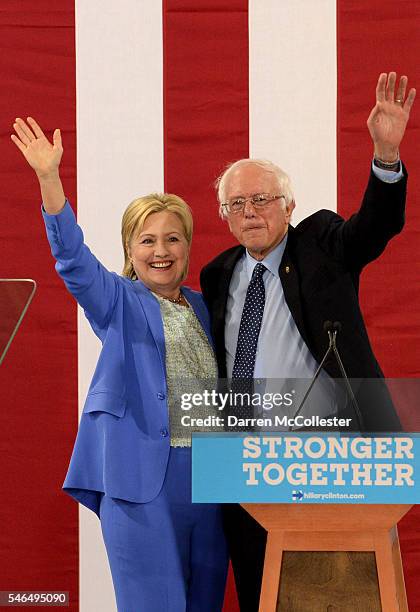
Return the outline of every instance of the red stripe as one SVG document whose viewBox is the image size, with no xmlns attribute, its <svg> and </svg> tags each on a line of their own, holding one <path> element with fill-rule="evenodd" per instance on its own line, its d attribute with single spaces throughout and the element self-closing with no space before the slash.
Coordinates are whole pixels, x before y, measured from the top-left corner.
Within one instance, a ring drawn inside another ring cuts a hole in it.
<svg viewBox="0 0 420 612">
<path fill-rule="evenodd" d="M 40 195 L 35 175 L 10 139 L 14 118 L 34 115 L 50 136 L 55 127 L 62 128 L 65 150 L 63 169 L 66 193 L 76 203 L 74 0 L 63 0 L 56 9 L 46 0 L 28 1 L 4 0 L 0 14 L 1 35 L 0 70 L 2 77 L 0 112 L 3 122 L 0 154 L 3 186 L 1 214 L 2 247 L 0 266 L 0 277 L 28 277 L 37 280 L 38 291 L 0 369 L 1 409 L 2 418 L 0 440 L 0 476 L 2 499 L 0 506 L 0 589 L 29 590 L 66 590 L 70 592 L 73 610 L 78 609 L 78 530 L 77 507 L 61 490 L 77 427 L 77 355 L 76 308 L 55 272 L 40 212 Z"/>
<path fill-rule="evenodd" d="M 213 182 L 226 163 L 248 155 L 249 148 L 248 77 L 248 0 L 203 0 L 198 4 L 192 0 L 164 0 L 163 5 L 164 56 L 164 136 L 165 190 L 182 196 L 193 208 L 195 228 L 190 268 L 189 285 L 198 288 L 198 277 L 201 267 L 217 254 L 234 243 L 226 225 L 218 217 Z"/>
<path fill-rule="evenodd" d="M 395 2 L 391 0 L 337 0 L 338 32 L 338 212 L 346 217 L 356 210 L 366 183 L 372 152 L 372 146 L 366 126 L 368 114 L 375 101 L 375 86 L 379 73 L 393 70 L 400 74 L 407 74 L 412 87 L 418 74 L 420 4 L 416 2 Z M 400 153 L 410 173 L 406 225 L 402 234 L 393 239 L 380 259 L 369 266 L 362 276 L 361 301 L 370 336 L 376 356 L 388 377 L 419 377 L 420 363 L 418 348 L 420 344 L 419 314 L 420 310 L 420 255 L 418 247 L 418 235 L 420 228 L 420 210 L 412 196 L 420 191 L 420 174 L 416 172 L 418 152 L 416 145 L 417 118 L 412 116 Z M 420 574 L 420 512 L 416 507 L 399 526 L 410 611 L 420 609 L 420 591 L 416 588 L 415 577 Z"/>
</svg>

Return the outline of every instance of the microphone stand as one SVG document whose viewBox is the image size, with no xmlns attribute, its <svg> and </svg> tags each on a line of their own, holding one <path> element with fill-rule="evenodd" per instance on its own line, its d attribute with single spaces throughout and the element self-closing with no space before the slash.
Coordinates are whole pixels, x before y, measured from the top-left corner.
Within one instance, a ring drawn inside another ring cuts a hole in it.
<svg viewBox="0 0 420 612">
<path fill-rule="evenodd" d="M 320 374 L 322 368 L 331 351 L 333 353 L 339 366 L 347 391 L 352 403 L 356 417 L 359 429 L 359 431 L 365 431 L 364 421 L 359 406 L 352 389 L 346 372 L 336 345 L 336 340 L 338 332 L 341 330 L 341 323 L 337 321 L 338 322 L 325 321 L 324 326 L 324 331 L 328 332 L 329 344 L 328 349 L 319 365 L 313 378 L 296 412 L 293 417 L 295 419 L 300 413 L 304 404 Z M 288 431 L 291 431 L 290 426 Z"/>
</svg>

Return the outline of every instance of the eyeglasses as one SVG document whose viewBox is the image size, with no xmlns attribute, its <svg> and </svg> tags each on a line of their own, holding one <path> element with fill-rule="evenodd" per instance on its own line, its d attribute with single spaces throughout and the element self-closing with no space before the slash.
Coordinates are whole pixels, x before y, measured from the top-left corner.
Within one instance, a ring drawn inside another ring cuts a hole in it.
<svg viewBox="0 0 420 612">
<path fill-rule="evenodd" d="M 240 197 L 232 198 L 221 205 L 223 211 L 227 214 L 237 214 L 243 211 L 245 206 L 249 201 L 256 210 L 261 210 L 273 201 L 286 196 L 282 195 L 272 195 L 263 193 L 261 194 L 255 194 L 249 197 Z"/>
</svg>

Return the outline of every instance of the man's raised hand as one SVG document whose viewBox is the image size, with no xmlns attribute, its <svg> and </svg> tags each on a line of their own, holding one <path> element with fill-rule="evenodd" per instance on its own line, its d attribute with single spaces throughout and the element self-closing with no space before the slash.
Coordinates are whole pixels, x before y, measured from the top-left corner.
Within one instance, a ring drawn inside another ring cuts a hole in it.
<svg viewBox="0 0 420 612">
<path fill-rule="evenodd" d="M 414 88 L 410 89 L 406 97 L 406 92 L 408 80 L 406 76 L 401 76 L 397 91 L 395 89 L 397 77 L 395 72 L 380 73 L 376 89 L 376 104 L 372 110 L 367 121 L 367 125 L 374 144 L 374 153 L 376 157 L 386 162 L 394 162 L 398 157 L 398 152 L 400 144 L 404 135 L 410 112 L 417 92 Z"/>
</svg>

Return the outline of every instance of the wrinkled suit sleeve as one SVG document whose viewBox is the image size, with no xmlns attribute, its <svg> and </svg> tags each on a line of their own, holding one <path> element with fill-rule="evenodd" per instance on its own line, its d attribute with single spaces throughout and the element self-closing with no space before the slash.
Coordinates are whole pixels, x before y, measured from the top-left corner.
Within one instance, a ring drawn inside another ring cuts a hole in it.
<svg viewBox="0 0 420 612">
<path fill-rule="evenodd" d="M 63 280 L 67 288 L 84 310 L 89 320 L 98 327 L 104 327 L 109 319 L 116 303 L 119 289 L 118 275 L 109 271 L 101 264 L 84 243 L 84 238 L 82 230 L 78 224 L 69 202 L 67 199 L 64 208 L 56 215 L 49 214 L 42 208 L 42 213 L 52 254 L 56 260 L 55 269 Z"/>
<path fill-rule="evenodd" d="M 320 241 L 326 246 L 326 250 L 340 261 L 344 262 L 349 269 L 361 270 L 365 265 L 379 257 L 391 239 L 403 229 L 405 218 L 405 208 L 407 177 L 407 173 L 403 165 L 404 174 L 400 181 L 392 183 L 382 182 L 372 171 L 360 210 L 345 221 L 337 215 L 332 216 L 327 224 L 321 216 L 322 226 L 319 231 Z"/>
</svg>

